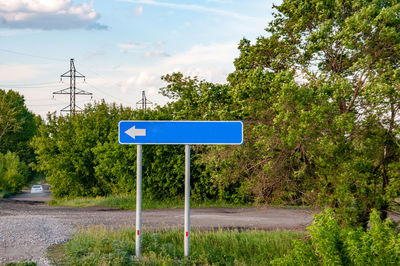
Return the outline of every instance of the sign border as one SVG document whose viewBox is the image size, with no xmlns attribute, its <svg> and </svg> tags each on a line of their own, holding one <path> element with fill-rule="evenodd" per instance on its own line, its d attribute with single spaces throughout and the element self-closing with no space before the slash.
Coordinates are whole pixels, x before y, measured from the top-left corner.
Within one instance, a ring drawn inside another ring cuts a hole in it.
<svg viewBox="0 0 400 266">
<path fill-rule="evenodd" d="M 210 121 L 200 120 L 202 121 L 190 120 L 139 120 L 119 120 L 118 123 L 118 143 L 122 145 L 187 145 L 185 144 L 194 145 L 243 145 L 244 137 L 243 131 L 244 129 L 244 124 L 242 120 L 234 121 L 213 121 L 215 120 Z M 195 122 L 199 123 L 199 122 L 203 123 L 216 122 L 224 123 L 225 122 L 238 122 L 242 124 L 242 135 L 241 142 L 239 143 L 121 143 L 120 138 L 120 123 L 122 122 L 148 122 L 146 123 L 153 122 L 172 122 L 176 123 L 183 122 Z"/>
</svg>

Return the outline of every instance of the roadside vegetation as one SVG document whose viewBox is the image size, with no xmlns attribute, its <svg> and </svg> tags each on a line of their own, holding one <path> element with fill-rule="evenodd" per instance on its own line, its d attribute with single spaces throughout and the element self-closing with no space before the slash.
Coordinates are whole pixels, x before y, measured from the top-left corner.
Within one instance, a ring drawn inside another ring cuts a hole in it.
<svg viewBox="0 0 400 266">
<path fill-rule="evenodd" d="M 191 233 L 191 253 L 190 260 L 186 261 L 183 256 L 183 232 L 179 230 L 167 231 L 145 232 L 142 237 L 142 251 L 143 257 L 138 262 L 134 256 L 135 248 L 135 230 L 108 231 L 103 227 L 95 227 L 84 230 L 77 234 L 65 245 L 55 247 L 49 251 L 49 257 L 59 265 L 131 265 L 135 264 L 164 265 L 184 264 L 193 265 L 209 265 L 213 264 L 228 265 L 265 265 L 266 262 L 284 255 L 292 248 L 292 240 L 303 237 L 304 233 L 289 232 L 241 231 L 195 231 Z"/>
<path fill-rule="evenodd" d="M 28 172 L 28 168 L 25 163 L 21 162 L 17 154 L 8 151 L 5 155 L 0 153 L 0 188 L 4 191 L 8 191 L 12 193 L 15 193 L 19 192 L 27 181 Z"/>
<path fill-rule="evenodd" d="M 374 210 L 370 217 L 370 227 L 366 231 L 361 227 L 341 227 L 332 209 L 327 209 L 322 213 L 315 216 L 315 220 L 307 229 L 307 234 L 303 232 L 278 231 L 274 232 L 250 230 L 240 231 L 236 230 L 198 231 L 194 230 L 191 234 L 191 244 L 190 259 L 186 260 L 183 255 L 183 234 L 182 230 L 145 232 L 142 237 L 142 256 L 139 261 L 135 257 L 135 229 L 127 229 L 116 231 L 110 231 L 103 227 L 82 228 L 68 243 L 52 247 L 48 254 L 49 258 L 58 265 L 134 265 L 138 264 L 151 265 L 277 265 L 400 265 L 400 235 L 396 229 L 396 225 L 388 219 L 382 221 L 378 212 Z"/>
<path fill-rule="evenodd" d="M 297 240 L 293 241 L 293 248 L 282 258 L 276 259 L 271 263 L 274 265 L 400 265 L 400 235 L 396 224 L 389 219 L 381 220 L 380 213 L 375 210 L 371 212 L 369 221 L 370 227 L 366 231 L 361 227 L 356 228 L 348 227 L 341 227 L 332 209 L 327 209 L 322 214 L 316 215 L 313 224 L 307 228 L 309 238 L 305 241 L 301 241 Z"/>
<path fill-rule="evenodd" d="M 0 191 L 0 200 L 2 198 L 6 198 L 12 195 L 12 193 L 8 191 L 7 191 L 4 190 Z"/>
<path fill-rule="evenodd" d="M 37 173 L 32 168 L 35 158 L 33 148 L 30 144 L 31 139 L 36 133 L 38 126 L 41 122 L 40 118 L 36 118 L 26 107 L 24 103 L 24 98 L 18 93 L 11 90 L 7 92 L 0 89 L 0 197 L 14 193 L 20 192 L 23 187 L 32 180 Z"/>
</svg>

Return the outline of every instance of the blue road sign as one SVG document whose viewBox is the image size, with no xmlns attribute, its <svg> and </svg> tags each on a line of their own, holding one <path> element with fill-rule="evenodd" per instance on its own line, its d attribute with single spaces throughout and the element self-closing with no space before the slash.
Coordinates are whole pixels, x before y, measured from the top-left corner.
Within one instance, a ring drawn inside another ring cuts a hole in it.
<svg viewBox="0 0 400 266">
<path fill-rule="evenodd" d="M 119 121 L 119 143 L 122 144 L 243 144 L 243 121 Z"/>
</svg>

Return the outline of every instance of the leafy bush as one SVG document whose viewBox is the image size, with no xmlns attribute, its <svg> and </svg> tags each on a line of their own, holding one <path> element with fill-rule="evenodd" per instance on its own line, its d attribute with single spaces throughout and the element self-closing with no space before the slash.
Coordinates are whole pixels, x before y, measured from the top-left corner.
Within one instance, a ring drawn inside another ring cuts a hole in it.
<svg viewBox="0 0 400 266">
<path fill-rule="evenodd" d="M 13 195 L 14 194 L 8 191 L 0 190 L 0 200 L 2 198 L 6 198 Z"/>
<path fill-rule="evenodd" d="M 341 228 L 332 209 L 327 209 L 324 213 L 315 216 L 315 220 L 308 228 L 310 238 L 305 241 L 294 240 L 294 247 L 292 251 L 284 257 L 272 261 L 273 265 L 400 265 L 400 235 L 395 229 L 394 223 L 388 218 L 382 222 L 379 212 L 373 210 L 370 215 L 370 227 L 366 232 L 361 228 L 356 229 L 352 228 Z"/>
<path fill-rule="evenodd" d="M 8 151 L 5 155 L 0 153 L 0 190 L 11 191 L 9 192 L 15 193 L 19 192 L 27 181 L 27 177 L 28 169 L 25 163 L 21 162 L 17 154 Z"/>
<path fill-rule="evenodd" d="M 47 124 L 43 124 L 39 129 L 39 133 L 32 142 L 37 156 L 37 170 L 42 171 L 46 174 L 47 181 L 52 185 L 53 197 L 60 198 L 90 197 L 124 194 L 130 194 L 136 190 L 136 145 L 119 145 L 118 140 L 118 120 L 164 120 L 171 119 L 166 109 L 160 108 L 149 110 L 145 113 L 140 110 L 134 110 L 113 104 L 102 102 L 86 106 L 83 112 L 70 117 L 58 117 L 54 115 L 49 115 Z M 184 150 L 182 145 L 144 145 L 143 150 L 143 197 L 150 199 L 157 199 L 172 198 L 183 195 L 184 189 Z M 209 185 L 208 178 L 203 175 L 195 164 L 195 153 L 194 151 L 192 174 L 192 180 L 193 194 L 197 199 L 205 197 Z"/>
</svg>

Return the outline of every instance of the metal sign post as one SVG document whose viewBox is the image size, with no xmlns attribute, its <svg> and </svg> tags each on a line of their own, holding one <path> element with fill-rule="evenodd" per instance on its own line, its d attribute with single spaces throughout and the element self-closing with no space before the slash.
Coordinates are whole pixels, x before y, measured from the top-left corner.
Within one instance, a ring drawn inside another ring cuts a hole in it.
<svg viewBox="0 0 400 266">
<path fill-rule="evenodd" d="M 142 144 L 185 144 L 185 199 L 184 222 L 184 253 L 185 257 L 189 257 L 190 245 L 190 155 L 190 144 L 204 144 L 239 145 L 243 144 L 243 121 L 119 121 L 119 125 L 118 138 L 119 144 L 137 144 L 137 185 L 136 208 L 136 257 L 140 257 L 141 227 L 141 211 L 142 189 Z"/>
<path fill-rule="evenodd" d="M 185 257 L 189 256 L 190 244 L 189 246 L 190 240 L 190 145 L 186 144 L 185 147 L 185 200 L 184 221 L 184 229 L 185 233 L 184 238 L 184 255 Z"/>
<path fill-rule="evenodd" d="M 141 214 L 142 200 L 142 145 L 138 143 L 137 148 L 137 175 L 136 196 L 136 247 L 136 257 L 140 257 L 141 243 L 141 220 L 142 212 Z"/>
</svg>

